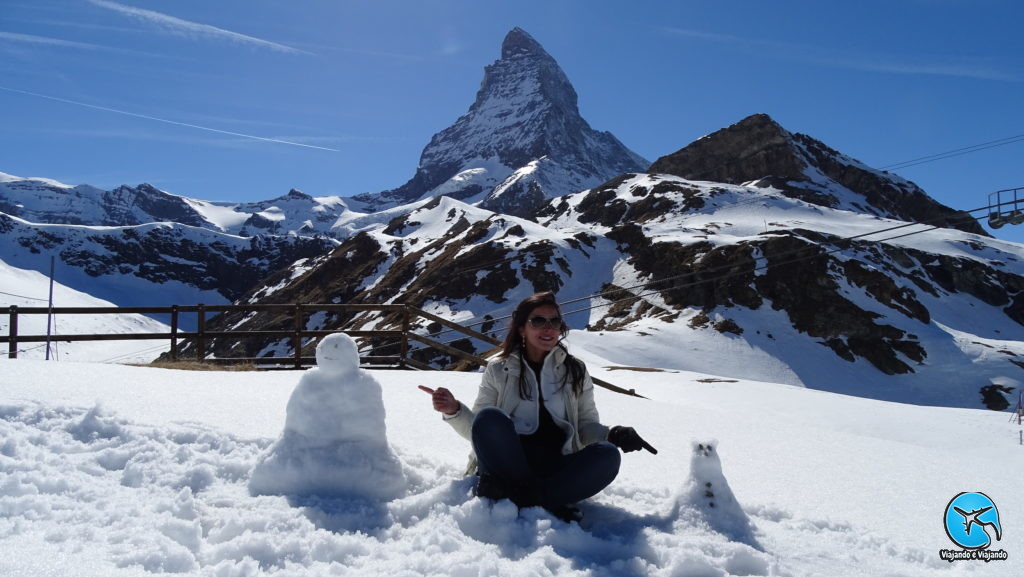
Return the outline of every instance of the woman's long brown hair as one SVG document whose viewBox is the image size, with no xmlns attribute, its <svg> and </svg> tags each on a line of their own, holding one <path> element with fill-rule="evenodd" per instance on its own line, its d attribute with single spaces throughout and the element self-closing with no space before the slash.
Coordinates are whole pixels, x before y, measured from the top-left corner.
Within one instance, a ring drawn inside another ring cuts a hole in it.
<svg viewBox="0 0 1024 577">
<path fill-rule="evenodd" d="M 538 307 L 546 305 L 554 306 L 561 317 L 561 311 L 553 292 L 547 291 L 534 294 L 520 302 L 513 313 L 508 332 L 502 344 L 499 355 L 500 359 L 507 359 L 518 353 L 520 366 L 519 389 L 520 399 L 532 399 L 532 392 L 525 377 L 525 359 L 524 340 L 520 334 L 520 330 L 528 321 L 532 312 Z M 583 391 L 585 368 L 582 362 L 570 354 L 560 340 L 557 346 L 563 349 L 567 354 L 565 362 L 567 369 L 562 385 L 571 382 L 573 391 L 578 397 Z M 563 339 L 568 334 L 568 326 L 563 322 L 560 332 Z"/>
</svg>

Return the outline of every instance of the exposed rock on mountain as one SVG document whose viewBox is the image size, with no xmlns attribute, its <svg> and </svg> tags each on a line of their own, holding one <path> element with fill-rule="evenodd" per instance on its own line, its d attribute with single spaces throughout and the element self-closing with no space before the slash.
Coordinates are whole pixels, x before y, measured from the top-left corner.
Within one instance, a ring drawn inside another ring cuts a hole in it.
<svg viewBox="0 0 1024 577">
<path fill-rule="evenodd" d="M 765 114 L 756 114 L 694 142 L 681 150 L 656 160 L 647 171 L 653 174 L 661 173 L 677 175 L 687 179 L 737 184 L 749 183 L 763 187 L 773 187 L 792 197 L 823 206 L 866 213 L 899 220 L 922 222 L 988 236 L 969 214 L 954 210 L 935 201 L 916 185 L 893 174 L 876 170 L 836 151 L 807 135 L 790 133 Z"/>
<path fill-rule="evenodd" d="M 326 235 L 338 238 L 338 234 L 334 227 L 340 218 L 348 213 L 348 208 L 343 199 L 336 197 L 313 197 L 293 188 L 286 194 L 274 199 L 252 203 L 231 204 L 219 203 L 212 205 L 227 208 L 235 215 L 235 220 L 220 223 L 221 230 L 242 236 L 252 236 L 260 234 L 296 234 L 302 236 Z M 236 224 L 242 215 L 249 215 L 240 226 Z"/>
<path fill-rule="evenodd" d="M 50 269 L 48 255 L 58 256 L 61 281 L 68 286 L 124 306 L 204 302 L 208 304 L 230 302 L 242 296 L 267 275 L 300 259 L 323 255 L 338 243 L 328 236 L 348 207 L 337 197 L 314 198 L 296 190 L 273 200 L 251 203 L 216 203 L 172 195 L 145 183 L 136 187 L 123 186 L 107 191 L 86 185 L 71 186 L 47 179 L 26 179 L 0 173 L 0 259 L 13 265 L 45 273 Z"/>
<path fill-rule="evenodd" d="M 261 286 L 242 299 L 245 303 L 277 304 L 288 303 L 407 304 L 444 316 L 451 316 L 456 307 L 471 301 L 473 308 L 490 310 L 499 317 L 503 308 L 514 306 L 514 301 L 540 290 L 560 290 L 575 274 L 563 254 L 575 252 L 576 239 L 545 230 L 535 223 L 486 211 L 446 197 L 439 197 L 426 205 L 377 228 L 354 235 L 325 257 L 300 263 L 267 279 Z M 307 326 L 311 330 L 342 327 L 372 330 L 401 326 L 398 316 L 330 313 L 313 318 Z M 288 315 L 235 313 L 212 319 L 210 327 L 234 327 L 246 330 L 288 330 L 294 327 Z M 290 341 L 252 340 L 239 345 L 216 340 L 212 345 L 214 353 L 223 357 L 256 356 L 280 352 L 291 346 Z M 484 344 L 463 342 L 453 345 L 471 351 Z M 491 324 L 477 329 L 496 335 L 502 327 Z M 419 360 L 433 361 L 441 355 L 418 355 Z M 425 335 L 437 331 L 421 323 Z M 186 345 L 182 351 L 186 356 L 191 349 Z M 554 263 L 558 272 L 547 270 Z"/>
<path fill-rule="evenodd" d="M 135 187 L 124 185 L 108 191 L 87 185 L 72 186 L 47 179 L 22 178 L 0 173 L 0 212 L 38 224 L 65 224 L 95 226 L 131 226 L 156 222 L 170 222 L 243 236 L 263 234 L 335 235 L 334 226 L 347 211 L 346 203 L 339 197 L 312 197 L 294 189 L 285 195 L 271 200 L 248 203 L 211 202 L 174 195 L 144 183 Z"/>
<path fill-rule="evenodd" d="M 153 222 L 176 222 L 192 226 L 204 226 L 204 218 L 181 197 L 168 194 L 145 183 L 137 187 L 121 186 L 107 192 L 89 185 L 69 186 L 55 181 L 43 179 L 24 179 L 0 173 L 0 212 L 35 223 L 110 226 L 127 226 Z"/>
<path fill-rule="evenodd" d="M 325 254 L 338 243 L 322 237 L 277 236 L 265 235 L 244 238 L 179 224 L 157 223 L 127 227 L 96 227 L 65 225 L 38 225 L 0 213 L 0 232 L 5 242 L 3 260 L 11 265 L 28 269 L 49 268 L 49 259 L 43 255 L 52 254 L 59 259 L 61 280 L 64 284 L 125 306 L 138 305 L 154 306 L 203 302 L 211 304 L 236 300 L 269 274 L 300 259 Z"/>
<path fill-rule="evenodd" d="M 426 197 L 445 195 L 507 214 L 528 216 L 547 199 L 592 187 L 620 173 L 642 171 L 649 163 L 629 150 L 610 133 L 594 131 L 579 114 L 576 92 L 555 60 L 525 31 L 515 27 L 505 38 L 500 59 L 486 68 L 480 90 L 468 112 L 448 128 L 435 135 L 423 151 L 416 175 L 402 187 L 378 194 L 356 197 L 372 210 L 408 203 Z"/>
</svg>

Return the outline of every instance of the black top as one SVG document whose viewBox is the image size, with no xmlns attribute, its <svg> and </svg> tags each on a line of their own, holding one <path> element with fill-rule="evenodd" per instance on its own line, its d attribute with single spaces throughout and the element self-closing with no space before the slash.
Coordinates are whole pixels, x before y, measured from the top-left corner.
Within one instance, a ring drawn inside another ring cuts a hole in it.
<svg viewBox="0 0 1024 577">
<path fill-rule="evenodd" d="M 542 363 L 533 363 L 527 359 L 527 363 L 534 372 L 538 386 L 536 393 L 540 407 L 538 412 L 539 422 L 537 430 L 531 434 L 519 436 L 530 467 L 539 475 L 544 476 L 552 474 L 557 471 L 562 456 L 561 449 L 565 441 L 565 431 L 558 426 L 544 403 L 543 395 L 540 389 Z"/>
</svg>

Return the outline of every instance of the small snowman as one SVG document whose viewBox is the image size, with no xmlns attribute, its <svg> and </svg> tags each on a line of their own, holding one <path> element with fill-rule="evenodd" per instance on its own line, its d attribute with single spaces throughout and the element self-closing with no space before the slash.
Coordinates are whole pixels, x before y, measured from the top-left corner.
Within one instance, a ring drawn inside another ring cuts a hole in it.
<svg viewBox="0 0 1024 577">
<path fill-rule="evenodd" d="M 699 515 L 711 528 L 733 540 L 755 545 L 754 527 L 740 505 L 723 473 L 716 441 L 694 443 L 691 464 L 690 478 L 681 496 L 681 504 L 687 505 Z"/>
<path fill-rule="evenodd" d="M 407 482 L 400 463 L 387 442 L 385 418 L 381 387 L 374 377 L 360 368 L 356 343 L 348 335 L 337 333 L 323 338 L 316 350 L 317 367 L 305 373 L 289 399 L 284 430 L 281 436 L 258 461 L 249 483 L 250 493 L 254 495 L 272 494 L 287 495 L 364 498 L 385 501 L 402 496 L 407 489 Z"/>
</svg>

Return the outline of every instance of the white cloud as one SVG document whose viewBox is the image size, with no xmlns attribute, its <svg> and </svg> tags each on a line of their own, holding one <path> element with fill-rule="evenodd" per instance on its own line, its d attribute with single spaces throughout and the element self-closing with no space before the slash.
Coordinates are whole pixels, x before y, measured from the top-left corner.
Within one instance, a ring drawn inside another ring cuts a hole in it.
<svg viewBox="0 0 1024 577">
<path fill-rule="evenodd" d="M 158 12 L 129 6 L 106 0 L 88 0 L 92 5 L 112 10 L 139 20 L 157 25 L 173 33 L 188 36 L 223 39 L 282 52 L 310 54 L 310 53 L 278 43 L 254 37 L 209 25 L 189 21 Z"/>
<path fill-rule="evenodd" d="M 48 37 L 33 35 L 0 31 L 0 41 L 4 40 L 9 41 L 26 43 L 40 45 L 93 50 L 104 49 L 104 47 L 92 44 L 71 41 Z"/>
</svg>

